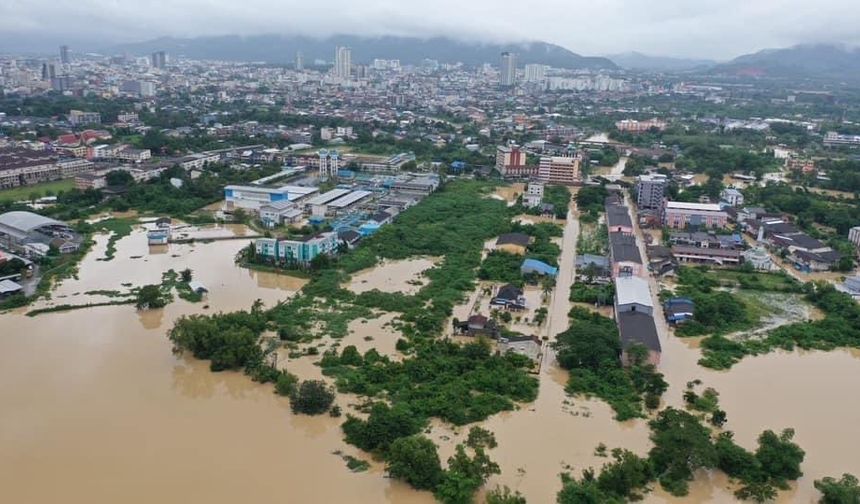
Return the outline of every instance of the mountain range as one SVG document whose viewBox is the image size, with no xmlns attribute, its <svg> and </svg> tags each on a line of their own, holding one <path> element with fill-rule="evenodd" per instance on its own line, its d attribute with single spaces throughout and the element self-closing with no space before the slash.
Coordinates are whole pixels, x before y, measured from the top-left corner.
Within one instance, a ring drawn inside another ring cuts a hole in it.
<svg viewBox="0 0 860 504">
<path fill-rule="evenodd" d="M 516 52 L 518 66 L 530 63 L 544 64 L 559 68 L 583 69 L 617 69 L 616 65 L 607 58 L 582 56 L 557 45 L 544 42 L 497 44 L 461 41 L 443 37 L 424 39 L 413 37 L 384 36 L 372 38 L 348 35 L 339 35 L 321 39 L 303 36 L 269 35 L 249 36 L 215 36 L 188 38 L 165 37 L 142 42 L 118 45 L 101 49 L 106 54 L 127 53 L 137 55 L 146 55 L 156 51 L 166 51 L 170 54 L 203 60 L 258 61 L 270 63 L 293 63 L 297 51 L 301 51 L 306 65 L 313 64 L 314 60 L 333 61 L 336 46 L 351 46 L 353 63 L 369 63 L 375 58 L 400 60 L 402 64 L 419 64 L 425 59 L 433 59 L 443 62 L 461 62 L 472 67 L 487 62 L 498 64 L 502 51 Z"/>
<path fill-rule="evenodd" d="M 710 67 L 716 64 L 714 60 L 702 59 L 679 58 L 660 56 L 652 56 L 633 51 L 625 53 L 607 56 L 612 61 L 620 67 L 625 69 L 634 70 L 649 70 L 669 72 L 690 70 Z"/>
<path fill-rule="evenodd" d="M 738 57 L 728 62 L 714 66 L 710 72 L 723 75 L 786 78 L 817 78 L 835 80 L 860 81 L 860 49 L 830 44 L 816 44 L 812 45 L 797 45 L 792 47 L 779 49 L 768 49 Z"/>
</svg>

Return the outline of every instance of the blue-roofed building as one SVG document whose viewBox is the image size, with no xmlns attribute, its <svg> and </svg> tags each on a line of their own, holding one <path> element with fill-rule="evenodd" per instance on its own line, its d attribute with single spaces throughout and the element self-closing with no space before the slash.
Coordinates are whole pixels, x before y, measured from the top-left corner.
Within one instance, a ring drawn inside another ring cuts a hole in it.
<svg viewBox="0 0 860 504">
<path fill-rule="evenodd" d="M 521 266 L 521 274 L 525 275 L 534 273 L 542 276 L 546 275 L 554 277 L 558 275 L 558 268 L 549 265 L 541 261 L 534 259 L 525 259 Z"/>
<path fill-rule="evenodd" d="M 450 164 L 451 170 L 452 173 L 457 174 L 462 173 L 466 166 L 466 162 L 462 161 L 457 160 L 459 161 L 455 161 Z"/>
<path fill-rule="evenodd" d="M 362 224 L 359 228 L 359 232 L 364 236 L 370 236 L 377 232 L 380 229 L 381 225 L 375 221 L 369 221 Z"/>
</svg>

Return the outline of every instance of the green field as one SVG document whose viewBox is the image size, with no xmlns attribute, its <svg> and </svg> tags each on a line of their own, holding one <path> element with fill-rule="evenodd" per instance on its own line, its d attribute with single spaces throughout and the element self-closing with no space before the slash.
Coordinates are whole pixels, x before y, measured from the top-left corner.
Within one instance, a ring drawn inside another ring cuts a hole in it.
<svg viewBox="0 0 860 504">
<path fill-rule="evenodd" d="M 47 196 L 48 190 L 55 194 L 59 191 L 66 191 L 74 188 L 74 179 L 65 179 L 57 181 L 47 182 L 39 184 L 8 189 L 4 189 L 0 190 L 0 202 L 11 201 L 29 200 L 33 194 L 39 197 Z"/>
</svg>

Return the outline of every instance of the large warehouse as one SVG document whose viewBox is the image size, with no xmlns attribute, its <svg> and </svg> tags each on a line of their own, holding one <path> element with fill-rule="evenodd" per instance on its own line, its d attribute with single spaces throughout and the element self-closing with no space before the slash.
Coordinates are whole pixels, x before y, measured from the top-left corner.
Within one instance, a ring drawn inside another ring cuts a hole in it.
<svg viewBox="0 0 860 504">
<path fill-rule="evenodd" d="M 78 249 L 80 245 L 80 238 L 71 227 L 62 222 L 30 212 L 20 211 L 15 211 L 0 214 L 0 247 L 29 257 L 45 255 L 52 244 L 62 253 L 69 253 Z"/>
<path fill-rule="evenodd" d="M 258 211 L 261 205 L 281 201 L 285 201 L 298 202 L 318 192 L 318 188 L 301 186 L 287 185 L 276 187 L 250 186 L 229 185 L 224 188 L 226 205 L 227 210 L 231 210 L 235 208 L 241 208 Z"/>
</svg>

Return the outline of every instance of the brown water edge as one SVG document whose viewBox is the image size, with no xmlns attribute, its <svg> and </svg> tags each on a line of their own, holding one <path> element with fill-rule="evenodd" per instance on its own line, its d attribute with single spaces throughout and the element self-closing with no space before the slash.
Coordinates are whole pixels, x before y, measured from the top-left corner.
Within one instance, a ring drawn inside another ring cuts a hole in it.
<svg viewBox="0 0 860 504">
<path fill-rule="evenodd" d="M 70 279 L 59 287 L 72 293 L 100 288 L 121 288 L 120 283 L 157 281 L 164 269 L 188 267 L 213 290 L 204 303 L 192 304 L 179 300 L 164 309 L 138 313 L 130 306 L 115 306 L 26 317 L 19 312 L 0 315 L 0 474 L 3 502 L 49 503 L 154 502 L 432 502 L 432 495 L 415 492 L 404 484 L 383 478 L 381 464 L 374 464 L 368 474 L 352 474 L 334 451 L 360 455 L 341 440 L 340 418 L 292 416 L 286 400 L 273 394 L 271 385 L 257 385 L 240 373 L 211 373 L 206 362 L 173 356 L 165 333 L 179 315 L 199 313 L 206 302 L 212 312 L 247 309 L 256 297 L 270 305 L 293 294 L 294 290 L 261 287 L 260 279 L 271 275 L 235 268 L 232 255 L 242 244 L 234 241 L 171 247 L 171 254 L 129 260 L 145 246 L 145 236 L 138 231 L 118 243 L 117 259 L 107 262 L 94 260 L 102 255 L 96 249 L 85 258 L 79 280 Z M 173 261 L 159 262 L 174 255 Z"/>
</svg>

